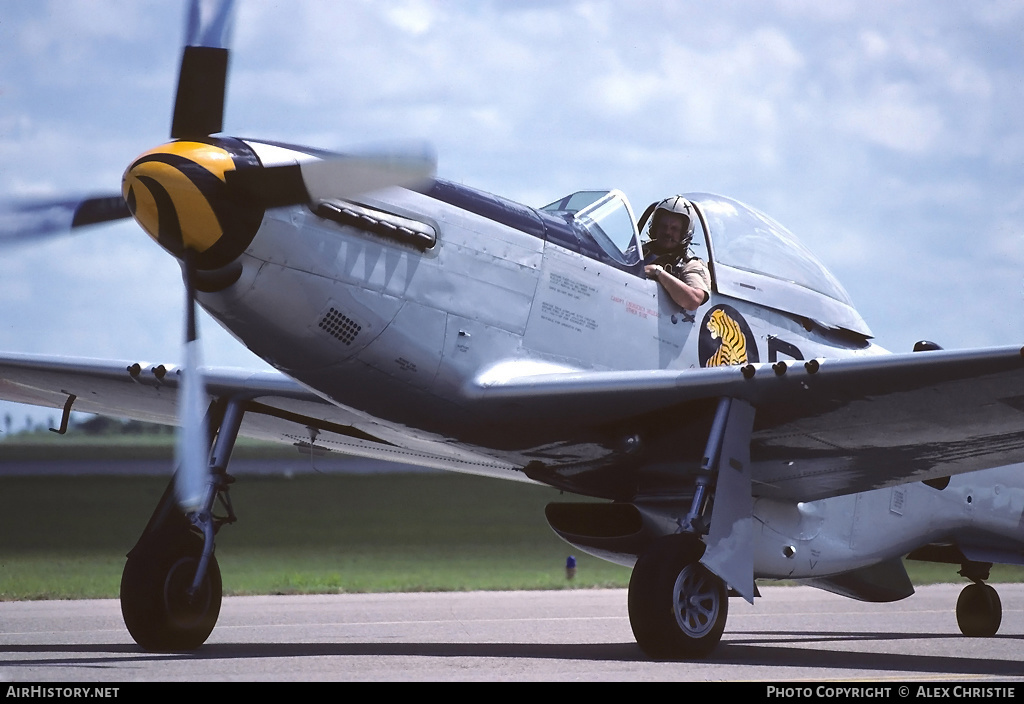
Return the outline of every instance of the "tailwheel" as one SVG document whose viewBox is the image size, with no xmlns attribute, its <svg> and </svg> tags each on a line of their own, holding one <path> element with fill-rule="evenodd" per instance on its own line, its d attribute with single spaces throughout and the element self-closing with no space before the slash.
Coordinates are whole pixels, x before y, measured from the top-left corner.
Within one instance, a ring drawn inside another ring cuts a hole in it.
<svg viewBox="0 0 1024 704">
<path fill-rule="evenodd" d="M 648 656 L 658 659 L 693 659 L 706 657 L 719 643 L 727 621 L 728 597 L 725 583 L 698 562 L 705 546 L 690 535 L 673 535 L 660 538 L 639 559 L 634 567 L 629 586 L 628 607 L 631 626 L 638 644 Z"/>
<path fill-rule="evenodd" d="M 120 597 L 124 622 L 134 640 L 144 649 L 156 652 L 171 652 L 193 650 L 202 645 L 211 633 L 218 619 L 222 595 L 221 575 L 215 557 L 211 555 L 204 578 L 195 594 L 189 595 L 202 552 L 203 540 L 191 532 L 175 530 L 171 535 L 157 534 L 145 540 L 130 553 L 122 575 Z"/>
<path fill-rule="evenodd" d="M 971 637 L 990 637 L 995 635 L 1001 623 L 1001 603 L 997 591 L 991 586 L 978 581 L 965 587 L 960 594 L 956 607 L 957 622 L 963 635 Z"/>
</svg>

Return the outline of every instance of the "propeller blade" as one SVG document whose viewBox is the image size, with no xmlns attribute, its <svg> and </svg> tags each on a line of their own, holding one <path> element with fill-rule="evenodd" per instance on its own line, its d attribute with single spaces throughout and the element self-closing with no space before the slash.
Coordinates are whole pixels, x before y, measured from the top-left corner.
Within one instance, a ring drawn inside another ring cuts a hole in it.
<svg viewBox="0 0 1024 704">
<path fill-rule="evenodd" d="M 186 16 L 185 39 L 186 46 L 221 48 L 228 49 L 234 16 L 234 0 L 191 0 Z"/>
<path fill-rule="evenodd" d="M 65 199 L 48 201 L 12 202 L 0 204 L 0 245 L 39 240 L 47 237 L 66 234 L 76 228 L 132 217 L 130 211 L 119 193 L 112 196 L 101 196 L 82 199 Z"/>
<path fill-rule="evenodd" d="M 170 137 L 192 139 L 204 137 L 222 131 L 229 53 L 228 44 L 234 13 L 234 0 L 192 0 L 186 19 L 186 34 Z"/>
<path fill-rule="evenodd" d="M 355 155 L 333 154 L 321 159 L 286 165 L 234 171 L 226 173 L 228 186 L 245 191 L 267 208 L 317 202 L 331 198 L 348 198 L 386 187 L 397 186 L 415 189 L 427 188 L 432 182 L 436 171 L 436 158 L 432 153 L 401 154 L 396 153 L 379 155 Z"/>
<path fill-rule="evenodd" d="M 326 198 L 345 198 L 392 186 L 397 186 L 415 189 L 429 186 L 436 174 L 436 159 L 434 155 L 411 155 L 390 154 L 378 155 L 355 156 L 303 163 L 299 165 L 302 172 L 302 177 L 310 202 L 317 202 Z"/>
<path fill-rule="evenodd" d="M 179 388 L 178 429 L 176 440 L 176 454 L 177 472 L 175 476 L 175 493 L 180 507 L 186 514 L 197 511 L 205 505 L 210 483 L 209 454 L 209 437 L 206 418 L 207 400 L 201 368 L 200 343 L 197 330 L 195 292 L 195 272 L 190 250 L 186 250 L 183 269 L 186 293 L 186 315 L 184 357 Z"/>
</svg>

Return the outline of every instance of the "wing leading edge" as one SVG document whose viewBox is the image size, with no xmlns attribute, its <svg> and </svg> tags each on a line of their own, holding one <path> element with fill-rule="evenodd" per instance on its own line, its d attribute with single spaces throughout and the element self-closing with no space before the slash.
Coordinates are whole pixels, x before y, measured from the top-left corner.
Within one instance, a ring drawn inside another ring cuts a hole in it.
<svg viewBox="0 0 1024 704">
<path fill-rule="evenodd" d="M 465 393 L 474 402 L 495 411 L 536 419 L 590 419 L 595 422 L 672 409 L 694 400 L 727 396 L 749 401 L 757 411 L 751 447 L 754 494 L 805 501 L 1024 462 L 1024 358 L 1019 347 L 961 351 L 937 351 L 834 360 L 820 360 L 675 371 L 603 372 L 579 371 L 516 375 L 514 361 L 480 375 Z"/>
<path fill-rule="evenodd" d="M 276 372 L 255 372 L 237 369 L 206 369 L 206 389 L 211 398 L 238 398 L 246 401 L 246 410 L 240 434 L 247 437 L 317 449 L 441 469 L 527 480 L 514 466 L 407 429 L 387 426 L 357 411 L 328 402 L 289 377 Z M 175 424 L 179 379 L 174 366 L 47 356 L 7 354 L 0 354 L 0 399 L 61 409 L 71 394 L 75 396 L 73 410 L 171 425 Z"/>
</svg>

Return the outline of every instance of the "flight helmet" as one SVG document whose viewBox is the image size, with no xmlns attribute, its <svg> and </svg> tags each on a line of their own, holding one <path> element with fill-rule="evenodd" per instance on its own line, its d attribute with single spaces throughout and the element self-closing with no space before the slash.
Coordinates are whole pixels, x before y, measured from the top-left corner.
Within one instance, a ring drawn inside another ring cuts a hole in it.
<svg viewBox="0 0 1024 704">
<path fill-rule="evenodd" d="M 649 228 L 649 236 L 653 245 L 661 254 L 676 253 L 686 253 L 694 234 L 697 215 L 694 206 L 686 199 L 681 196 L 673 196 L 663 200 L 658 203 L 652 216 Z M 657 239 L 657 231 L 659 220 L 666 213 L 681 215 L 684 219 L 684 231 L 678 245 L 672 247 L 665 243 L 659 243 Z"/>
</svg>

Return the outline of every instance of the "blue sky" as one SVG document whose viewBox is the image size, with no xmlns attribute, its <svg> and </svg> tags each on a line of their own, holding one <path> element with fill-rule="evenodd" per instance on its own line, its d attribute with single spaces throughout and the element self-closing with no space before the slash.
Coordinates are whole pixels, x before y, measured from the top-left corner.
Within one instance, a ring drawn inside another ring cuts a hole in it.
<svg viewBox="0 0 1024 704">
<path fill-rule="evenodd" d="M 901 352 L 923 337 L 953 348 L 1024 343 L 1024 2 L 781 1 L 705 2 L 435 0 L 239 1 L 224 131 L 338 149 L 408 139 L 434 143 L 442 176 L 538 206 L 579 188 L 621 188 L 639 211 L 649 202 L 677 192 L 710 191 L 734 197 L 774 216 L 822 258 L 842 281 L 883 346 Z M 0 0 L 0 195 L 11 198 L 117 191 L 126 164 L 167 136 L 183 28 L 184 3 L 176 0 Z M 178 267 L 132 223 L 5 250 L 0 261 L 0 350 L 175 362 L 180 354 L 181 297 Z M 207 363 L 244 366 L 261 364 L 207 319 L 203 327 Z"/>
</svg>

